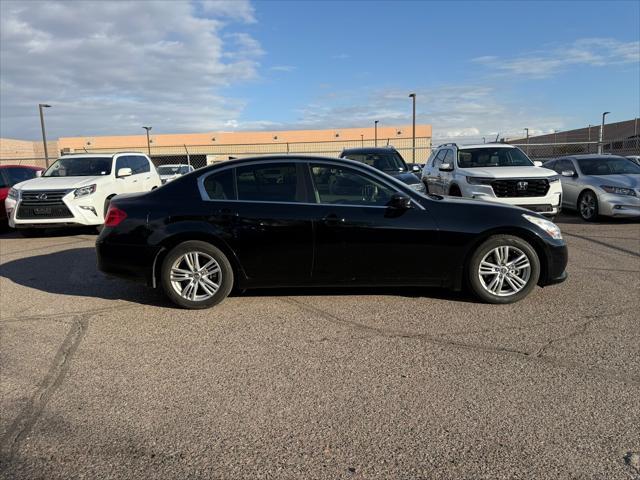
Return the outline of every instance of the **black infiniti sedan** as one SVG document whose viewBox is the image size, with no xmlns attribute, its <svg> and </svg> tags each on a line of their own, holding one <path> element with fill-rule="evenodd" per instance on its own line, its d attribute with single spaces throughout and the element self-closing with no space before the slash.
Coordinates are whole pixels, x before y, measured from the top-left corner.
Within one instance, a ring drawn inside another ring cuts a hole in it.
<svg viewBox="0 0 640 480">
<path fill-rule="evenodd" d="M 426 193 L 426 188 L 421 179 L 421 170 L 417 164 L 407 164 L 397 150 L 390 146 L 385 147 L 366 147 L 346 149 L 341 152 L 340 158 L 345 158 L 366 164 L 383 172 L 405 183 L 415 190 L 421 193 Z"/>
<path fill-rule="evenodd" d="M 117 196 L 111 202 L 104 228 L 96 242 L 99 267 L 106 273 L 144 281 L 154 287 L 160 286 L 171 300 L 184 308 L 206 308 L 221 302 L 232 289 L 287 286 L 438 286 L 460 290 L 466 284 L 483 302 L 510 303 L 522 299 L 536 287 L 561 282 L 566 278 L 567 250 L 558 227 L 542 216 L 519 208 L 464 199 L 424 196 L 398 180 L 364 164 L 350 160 L 313 157 L 273 156 L 229 161 L 195 171 L 148 193 Z"/>
</svg>

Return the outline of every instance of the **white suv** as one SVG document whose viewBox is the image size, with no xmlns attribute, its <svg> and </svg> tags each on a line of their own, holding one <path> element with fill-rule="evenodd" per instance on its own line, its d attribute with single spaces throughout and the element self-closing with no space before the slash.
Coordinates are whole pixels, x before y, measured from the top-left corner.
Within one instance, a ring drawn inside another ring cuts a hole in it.
<svg viewBox="0 0 640 480">
<path fill-rule="evenodd" d="M 119 153 L 115 154 L 88 154 L 63 156 L 42 173 L 41 177 L 25 181 L 15 185 L 9 192 L 5 204 L 10 226 L 18 229 L 26 236 L 35 232 L 37 228 L 84 225 L 91 226 L 99 226 L 103 224 L 111 197 L 119 194 L 149 191 L 161 185 L 160 178 L 154 165 L 146 155 L 138 153 Z"/>
<path fill-rule="evenodd" d="M 422 179 L 429 193 L 434 194 L 465 197 L 523 207 L 548 216 L 555 216 L 561 209 L 562 188 L 557 172 L 541 167 L 541 162 L 533 162 L 519 148 L 506 144 L 487 144 L 459 146 L 455 144 L 446 144 L 438 147 L 430 156 L 423 170 Z"/>
</svg>

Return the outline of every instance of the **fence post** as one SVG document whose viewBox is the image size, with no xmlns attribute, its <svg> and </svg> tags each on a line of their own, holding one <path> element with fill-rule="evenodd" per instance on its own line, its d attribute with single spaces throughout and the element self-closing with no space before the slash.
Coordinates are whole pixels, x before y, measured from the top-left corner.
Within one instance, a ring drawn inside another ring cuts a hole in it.
<svg viewBox="0 0 640 480">
<path fill-rule="evenodd" d="M 185 150 L 187 155 L 187 163 L 190 167 L 191 166 L 190 157 L 186 144 L 183 144 Z"/>
</svg>

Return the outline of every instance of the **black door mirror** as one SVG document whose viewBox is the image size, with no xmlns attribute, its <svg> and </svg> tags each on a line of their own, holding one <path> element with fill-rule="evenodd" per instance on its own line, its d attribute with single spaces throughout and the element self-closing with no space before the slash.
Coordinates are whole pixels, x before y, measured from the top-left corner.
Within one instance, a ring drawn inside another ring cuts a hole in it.
<svg viewBox="0 0 640 480">
<path fill-rule="evenodd" d="M 403 194 L 398 193 L 393 195 L 388 205 L 392 208 L 404 210 L 412 208 L 411 198 Z"/>
</svg>

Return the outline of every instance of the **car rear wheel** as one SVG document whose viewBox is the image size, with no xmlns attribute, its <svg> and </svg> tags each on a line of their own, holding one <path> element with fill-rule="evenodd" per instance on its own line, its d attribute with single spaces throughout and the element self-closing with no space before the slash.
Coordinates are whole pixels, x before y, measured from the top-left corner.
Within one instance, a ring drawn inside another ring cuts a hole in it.
<svg viewBox="0 0 640 480">
<path fill-rule="evenodd" d="M 208 308 L 219 303 L 227 297 L 233 287 L 234 277 L 232 268 L 225 254 L 213 245 L 200 241 L 187 241 L 175 247 L 168 253 L 163 262 L 161 272 L 161 284 L 166 295 L 175 303 L 183 308 L 194 309 Z"/>
<path fill-rule="evenodd" d="M 475 295 L 485 302 L 497 304 L 504 304 L 516 302 L 527 296 L 533 289 L 538 281 L 540 273 L 540 264 L 538 256 L 532 246 L 524 240 L 518 237 L 507 235 L 497 235 L 490 238 L 477 248 L 470 260 L 467 270 L 469 283 Z"/>
<path fill-rule="evenodd" d="M 595 221 L 597 218 L 599 213 L 598 208 L 598 201 L 597 197 L 594 192 L 590 190 L 585 190 L 580 196 L 578 200 L 578 212 L 582 219 L 586 221 Z"/>
</svg>

